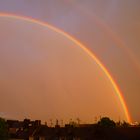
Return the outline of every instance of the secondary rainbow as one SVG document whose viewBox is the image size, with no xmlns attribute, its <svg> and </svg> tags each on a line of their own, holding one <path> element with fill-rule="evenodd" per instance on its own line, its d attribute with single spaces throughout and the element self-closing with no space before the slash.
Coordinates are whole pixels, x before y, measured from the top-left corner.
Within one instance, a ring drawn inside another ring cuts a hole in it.
<svg viewBox="0 0 140 140">
<path fill-rule="evenodd" d="M 89 12 L 89 10 L 86 10 L 84 6 L 83 7 L 81 6 L 77 6 L 77 9 L 81 11 L 79 12 L 85 15 L 84 16 L 89 18 L 92 22 L 93 21 L 94 24 L 94 21 L 97 26 L 98 27 L 109 36 L 110 40 L 111 38 L 117 46 L 117 47 L 121 48 L 124 52 L 125 53 L 129 56 L 130 61 L 132 61 L 133 62 L 135 67 L 139 69 L 138 70 L 140 70 L 140 65 L 135 56 L 129 48 L 130 47 L 126 47 L 126 45 L 124 41 L 119 37 L 117 33 L 110 28 L 110 26 L 109 26 L 102 20 L 100 19 L 102 18 L 97 17 L 96 14 Z M 78 5 L 78 3 L 76 4 L 76 0 L 75 2 L 69 1 L 69 4 L 73 4 L 77 5 Z M 140 74 L 139 71 L 137 71 L 138 73 L 139 74 Z"/>
<path fill-rule="evenodd" d="M 85 46 L 79 41 L 67 33 L 49 24 L 45 22 L 40 21 L 40 20 L 29 17 L 22 16 L 6 13 L 0 13 L 0 17 L 5 17 L 19 19 L 30 22 L 38 24 L 42 26 L 43 26 L 47 27 L 56 32 L 64 36 L 76 44 L 91 57 L 99 66 L 103 71 L 110 81 L 119 99 L 125 114 L 126 118 L 129 123 L 131 122 L 131 118 L 125 102 L 122 94 L 120 90 L 115 81 L 107 69 L 100 61 L 93 52 L 92 52 Z"/>
</svg>

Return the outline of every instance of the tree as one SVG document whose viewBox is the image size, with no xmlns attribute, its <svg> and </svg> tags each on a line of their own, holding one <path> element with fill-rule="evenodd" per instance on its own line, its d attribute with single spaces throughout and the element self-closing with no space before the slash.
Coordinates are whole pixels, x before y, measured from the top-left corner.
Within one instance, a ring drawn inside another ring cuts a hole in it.
<svg viewBox="0 0 140 140">
<path fill-rule="evenodd" d="M 102 127 L 113 128 L 116 126 L 116 125 L 114 121 L 107 117 L 104 117 L 100 119 L 97 124 Z"/>
<path fill-rule="evenodd" d="M 0 118 L 0 140 L 8 140 L 8 129 L 6 121 L 4 119 Z"/>
<path fill-rule="evenodd" d="M 123 122 L 121 125 L 121 127 L 125 127 L 124 128 L 130 127 L 130 124 L 128 122 L 124 121 Z"/>
</svg>

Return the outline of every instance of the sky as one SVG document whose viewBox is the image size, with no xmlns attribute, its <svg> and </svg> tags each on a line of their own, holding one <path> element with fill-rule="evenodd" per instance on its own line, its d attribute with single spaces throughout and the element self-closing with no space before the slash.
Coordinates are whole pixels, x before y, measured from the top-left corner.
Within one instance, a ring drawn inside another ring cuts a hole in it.
<svg viewBox="0 0 140 140">
<path fill-rule="evenodd" d="M 139 40 L 140 32 L 140 10 L 139 8 L 140 4 L 140 0 L 105 0 L 73 0 L 69 1 L 61 0 L 22 0 L 0 0 L 0 12 L 11 13 L 24 16 L 28 16 L 48 23 L 66 32 L 74 37 L 84 44 L 87 48 L 91 50 L 109 71 L 119 87 L 122 92 L 129 111 L 131 115 L 133 121 L 140 121 L 140 117 L 139 108 L 140 104 L 139 100 L 140 96 L 140 57 L 140 38 Z M 26 53 L 28 52 L 29 57 L 31 60 L 32 49 L 27 48 Z M 5 23 L 5 25 L 1 26 L 1 30 L 10 26 Z M 105 87 L 109 84 L 106 81 L 106 86 L 101 87 Z M 109 88 L 105 90 L 111 90 L 111 86 Z M 17 49 L 16 46 L 13 46 L 15 50 Z M 3 30 L 0 35 L 3 36 Z M 89 85 L 93 82 L 98 81 L 93 80 Z M 99 78 L 102 74 L 98 74 Z M 92 75 L 90 79 L 89 83 L 92 78 Z M 4 51 L 2 47 L 0 49 Z M 17 55 L 20 52 L 16 52 Z M 27 29 L 26 25 L 24 28 Z M 34 54 L 35 56 L 38 54 Z M 21 59 L 23 59 L 21 55 Z M 77 64 L 73 64 L 74 66 Z M 94 74 L 97 72 L 93 72 Z M 65 63 L 62 64 L 65 65 Z"/>
</svg>

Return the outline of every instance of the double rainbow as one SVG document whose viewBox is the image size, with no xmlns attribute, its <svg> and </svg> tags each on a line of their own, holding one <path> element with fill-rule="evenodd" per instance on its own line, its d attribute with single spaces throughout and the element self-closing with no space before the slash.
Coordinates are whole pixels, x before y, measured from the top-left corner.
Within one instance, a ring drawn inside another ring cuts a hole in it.
<svg viewBox="0 0 140 140">
<path fill-rule="evenodd" d="M 122 94 L 121 91 L 113 78 L 107 69 L 100 61 L 95 55 L 93 52 L 92 52 L 85 46 L 79 41 L 67 33 L 47 23 L 30 17 L 21 16 L 17 15 L 4 13 L 0 13 L 0 17 L 5 17 L 17 19 L 20 19 L 25 21 L 30 22 L 41 25 L 42 26 L 47 27 L 52 30 L 60 34 L 73 42 L 77 45 L 91 57 L 99 66 L 103 71 L 110 81 L 118 97 L 124 111 L 126 118 L 129 123 L 131 122 L 131 118 L 127 107 Z"/>
</svg>

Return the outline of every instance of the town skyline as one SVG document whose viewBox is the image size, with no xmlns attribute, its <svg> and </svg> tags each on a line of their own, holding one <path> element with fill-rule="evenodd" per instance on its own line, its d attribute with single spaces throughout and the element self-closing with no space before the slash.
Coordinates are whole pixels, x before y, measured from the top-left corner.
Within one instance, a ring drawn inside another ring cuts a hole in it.
<svg viewBox="0 0 140 140">
<path fill-rule="evenodd" d="M 140 49 L 139 47 L 140 43 L 139 39 L 140 33 L 140 10 L 139 8 L 140 2 L 136 0 L 133 1 L 129 0 L 127 2 L 120 0 L 117 1 L 113 0 L 100 1 L 96 0 L 78 1 L 72 0 L 68 2 L 62 1 L 52 1 L 48 0 L 39 2 L 36 0 L 32 1 L 24 0 L 6 0 L 4 1 L 0 0 L 0 68 L 0 116 L 18 119 L 28 117 L 33 119 L 38 118 L 45 120 L 46 116 L 50 118 L 66 119 L 78 117 L 82 119 L 80 120 L 91 122 L 94 116 L 109 116 L 115 120 L 122 119 L 134 122 L 140 121 L 139 108 L 140 104 L 139 100 L 140 96 Z"/>
</svg>

